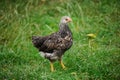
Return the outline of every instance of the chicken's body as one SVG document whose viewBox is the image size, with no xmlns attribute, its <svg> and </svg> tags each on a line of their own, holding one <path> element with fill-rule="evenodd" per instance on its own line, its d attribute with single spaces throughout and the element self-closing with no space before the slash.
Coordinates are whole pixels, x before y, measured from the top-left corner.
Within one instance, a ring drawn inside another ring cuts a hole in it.
<svg viewBox="0 0 120 80">
<path fill-rule="evenodd" d="M 63 68 L 65 67 L 62 62 L 61 59 L 62 56 L 65 52 L 67 50 L 72 46 L 72 33 L 67 24 L 67 23 L 62 22 L 62 19 L 61 22 L 59 26 L 60 27 L 59 31 L 48 36 L 42 37 L 34 36 L 32 37 L 32 41 L 35 47 L 41 52 L 40 54 L 44 57 L 50 60 L 51 62 L 51 63 L 57 60 L 59 60 Z M 69 17 L 64 17 L 67 18 L 69 19 Z M 53 71 L 52 68 L 51 70 Z"/>
</svg>

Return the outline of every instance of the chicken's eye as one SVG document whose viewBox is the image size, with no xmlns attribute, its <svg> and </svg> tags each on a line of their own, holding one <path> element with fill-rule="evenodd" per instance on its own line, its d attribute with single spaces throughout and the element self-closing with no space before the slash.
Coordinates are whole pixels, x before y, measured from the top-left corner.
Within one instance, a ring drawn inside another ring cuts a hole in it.
<svg viewBox="0 0 120 80">
<path fill-rule="evenodd" d="M 65 20 L 68 21 L 67 17 Z"/>
</svg>

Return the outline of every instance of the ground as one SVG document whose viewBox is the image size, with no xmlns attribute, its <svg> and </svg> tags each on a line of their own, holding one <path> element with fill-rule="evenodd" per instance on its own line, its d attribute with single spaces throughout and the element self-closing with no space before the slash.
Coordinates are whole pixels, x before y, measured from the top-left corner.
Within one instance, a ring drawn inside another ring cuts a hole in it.
<svg viewBox="0 0 120 80">
<path fill-rule="evenodd" d="M 120 5 L 119 7 L 120 1 L 118 0 L 103 0 L 105 1 L 97 0 L 56 0 L 57 1 L 51 0 L 52 1 L 44 0 L 25 0 L 27 1 L 21 0 L 2 0 L 0 4 L 0 80 L 21 80 L 19 79 L 27 80 L 119 80 L 120 78 L 120 22 Z M 73 33 L 73 46 L 67 51 L 63 57 L 63 61 L 67 68 L 66 70 L 63 70 L 58 62 L 54 62 L 55 68 L 55 72 L 51 72 L 50 69 L 49 61 L 41 57 L 38 53 L 39 53 L 37 49 L 33 47 L 31 40 L 31 36 L 35 35 L 44 36 L 54 32 L 58 31 L 58 26 L 60 18 L 65 15 L 70 16 L 73 20 L 73 22 L 69 24 L 70 28 Z M 86 36 L 89 34 L 93 34 L 97 37 L 93 37 Z"/>
</svg>

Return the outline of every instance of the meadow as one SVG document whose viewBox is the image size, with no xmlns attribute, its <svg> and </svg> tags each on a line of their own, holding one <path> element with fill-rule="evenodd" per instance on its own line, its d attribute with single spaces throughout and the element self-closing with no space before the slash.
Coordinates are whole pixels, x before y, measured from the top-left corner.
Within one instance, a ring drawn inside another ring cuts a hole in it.
<svg viewBox="0 0 120 80">
<path fill-rule="evenodd" d="M 120 0 L 1 0 L 0 3 L 0 80 L 120 80 Z M 58 62 L 54 63 L 55 69 L 54 73 L 50 71 L 50 66 L 49 61 L 45 59 L 40 56 L 38 51 L 33 45 L 30 38 L 34 35 L 43 36 L 48 35 L 57 31 L 58 31 L 59 27 L 58 28 L 60 17 L 67 15 L 71 17 L 73 22 L 68 25 L 72 31 L 73 35 L 73 46 L 65 53 L 63 57 L 63 61 L 67 69 L 63 70 Z M 97 36 L 93 38 L 89 38 L 86 34 L 93 34 Z"/>
</svg>

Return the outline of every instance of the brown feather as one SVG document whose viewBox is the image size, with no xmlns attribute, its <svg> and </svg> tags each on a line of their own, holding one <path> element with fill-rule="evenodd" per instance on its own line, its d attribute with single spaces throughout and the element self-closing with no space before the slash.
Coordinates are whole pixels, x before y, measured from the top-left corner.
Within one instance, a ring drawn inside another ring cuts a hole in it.
<svg viewBox="0 0 120 80">
<path fill-rule="evenodd" d="M 65 51 L 69 49 L 72 45 L 72 33 L 67 24 L 68 23 L 64 23 L 62 20 L 59 27 L 60 27 L 60 30 L 59 31 L 47 36 L 43 37 L 34 36 L 32 37 L 32 41 L 35 47 L 39 49 L 39 51 L 44 52 L 46 56 L 46 58 L 48 58 L 50 60 L 54 59 L 52 58 L 56 56 L 60 58 L 61 58 L 61 57 L 64 53 Z M 50 53 L 51 55 L 52 56 L 48 56 L 47 53 Z M 64 17 L 63 19 L 65 19 Z M 55 55 L 52 55 L 53 54 Z"/>
</svg>

